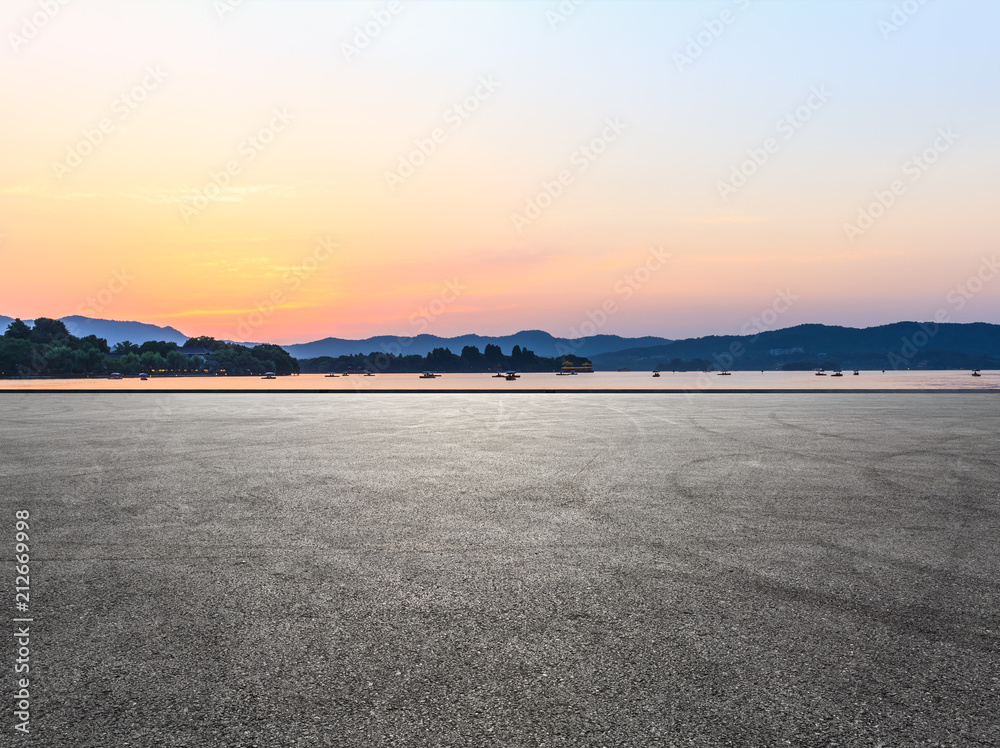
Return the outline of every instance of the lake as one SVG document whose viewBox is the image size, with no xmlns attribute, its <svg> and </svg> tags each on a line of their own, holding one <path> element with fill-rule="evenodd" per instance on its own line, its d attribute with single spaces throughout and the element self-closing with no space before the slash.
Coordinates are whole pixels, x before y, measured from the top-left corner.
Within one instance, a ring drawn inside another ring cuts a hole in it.
<svg viewBox="0 0 1000 748">
<path fill-rule="evenodd" d="M 0 380 L 0 390 L 85 390 L 92 391 L 191 390 L 364 391 L 482 391 L 555 390 L 559 391 L 624 390 L 631 391 L 824 390 L 1000 390 L 1000 371 L 983 371 L 981 377 L 973 377 L 969 371 L 861 371 L 856 377 L 849 371 L 842 377 L 816 376 L 814 372 L 734 372 L 726 377 L 713 372 L 663 372 L 657 379 L 648 372 L 599 372 L 562 377 L 553 373 L 525 373 L 513 382 L 488 374 L 443 374 L 433 379 L 422 379 L 419 374 L 376 374 L 372 376 L 354 375 L 330 377 L 322 374 L 307 374 L 266 379 L 256 376 L 154 376 L 145 382 L 133 377 L 117 380 L 101 378 L 63 379 Z"/>
</svg>

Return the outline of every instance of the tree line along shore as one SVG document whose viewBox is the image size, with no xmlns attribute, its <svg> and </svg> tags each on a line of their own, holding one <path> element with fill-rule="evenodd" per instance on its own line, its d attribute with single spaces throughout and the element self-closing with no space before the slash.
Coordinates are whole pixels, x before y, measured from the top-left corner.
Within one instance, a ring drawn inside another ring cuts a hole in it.
<svg viewBox="0 0 1000 748">
<path fill-rule="evenodd" d="M 262 344 L 251 347 L 217 340 L 210 337 L 189 338 L 183 345 L 164 341 L 147 341 L 138 345 L 125 340 L 109 347 L 107 340 L 93 335 L 78 337 L 71 335 L 62 321 L 48 318 L 37 318 L 33 328 L 19 319 L 14 320 L 0 339 L 0 377 L 57 377 L 108 376 L 114 373 L 129 375 L 142 372 L 174 375 L 225 374 L 249 375 L 266 373 L 291 374 L 299 372 L 299 362 L 277 345 Z"/>
<path fill-rule="evenodd" d="M 0 336 L 0 377 L 94 377 L 145 373 L 176 376 L 323 373 L 366 371 L 377 373 L 410 373 L 426 371 L 465 373 L 515 371 L 528 372 L 557 372 L 566 364 L 577 367 L 587 364 L 600 371 L 690 371 L 735 370 L 804 371 L 816 369 L 917 370 L 1000 369 L 1000 325 L 984 323 L 939 324 L 907 322 L 862 329 L 820 325 L 804 325 L 747 336 L 712 336 L 674 341 L 660 345 L 580 356 L 544 357 L 519 344 L 506 355 L 496 343 L 486 343 L 483 351 L 474 345 L 465 345 L 459 354 L 446 347 L 435 347 L 424 355 L 382 352 L 296 359 L 280 346 L 272 344 L 243 345 L 204 336 L 186 339 L 183 343 L 149 340 L 138 345 L 124 340 L 110 347 L 106 339 L 94 335 L 72 336 L 63 320 L 39 318 L 32 326 L 16 318 Z"/>
<path fill-rule="evenodd" d="M 482 352 L 477 346 L 464 346 L 460 354 L 456 354 L 446 347 L 436 347 L 425 356 L 417 354 L 408 355 L 379 352 L 366 354 L 344 355 L 336 357 L 324 356 L 299 360 L 302 373 L 318 373 L 365 370 L 377 373 L 409 373 L 429 371 L 464 373 L 497 372 L 515 370 L 523 372 L 556 372 L 566 363 L 575 366 L 581 366 L 591 362 L 588 358 L 571 355 L 564 355 L 553 358 L 540 356 L 528 349 L 515 344 L 510 354 L 504 354 L 499 345 L 487 344 Z"/>
<path fill-rule="evenodd" d="M 472 372 L 515 370 L 529 372 L 556 372 L 566 363 L 577 366 L 589 363 L 589 359 L 571 355 L 550 358 L 539 356 L 529 349 L 515 345 L 509 355 L 504 355 L 499 346 L 487 344 L 482 352 L 475 346 L 465 346 L 459 355 L 446 348 L 436 348 L 425 356 L 376 353 L 297 360 L 276 344 L 259 344 L 252 347 L 204 336 L 189 339 L 182 344 L 164 341 L 147 341 L 139 345 L 124 340 L 110 347 L 107 340 L 93 335 L 78 337 L 71 334 L 62 321 L 43 317 L 35 320 L 33 327 L 16 318 L 0 338 L 0 377 L 85 377 L 138 374 L 142 372 L 171 375 L 259 375 L 271 372 L 282 375 L 366 370 L 377 373 L 412 373 L 425 371 Z"/>
</svg>

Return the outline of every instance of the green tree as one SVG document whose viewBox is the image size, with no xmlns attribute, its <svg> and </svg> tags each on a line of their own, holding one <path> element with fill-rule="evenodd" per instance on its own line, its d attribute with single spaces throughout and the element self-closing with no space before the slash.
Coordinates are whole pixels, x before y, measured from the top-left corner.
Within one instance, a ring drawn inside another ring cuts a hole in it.
<svg viewBox="0 0 1000 748">
<path fill-rule="evenodd" d="M 499 345 L 491 344 L 486 344 L 484 351 L 484 356 L 489 368 L 500 368 L 503 366 L 505 357 Z"/>
<path fill-rule="evenodd" d="M 486 359 L 476 346 L 464 346 L 461 353 L 461 358 L 464 370 L 469 371 L 482 371 L 486 366 Z"/>
<path fill-rule="evenodd" d="M 68 346 L 48 346 L 44 351 L 43 355 L 47 363 L 47 374 L 63 375 L 84 373 L 85 358 L 80 351 Z"/>
<path fill-rule="evenodd" d="M 138 345 L 134 344 L 127 340 L 121 341 L 115 344 L 113 351 L 114 353 L 124 355 L 131 352 L 139 353 L 140 350 Z"/>
<path fill-rule="evenodd" d="M 162 341 L 151 341 L 145 341 L 139 348 L 139 353 L 143 354 L 150 351 L 158 353 L 165 357 L 169 352 L 178 348 L 177 343 Z"/>
<path fill-rule="evenodd" d="M 167 366 L 166 361 L 160 353 L 153 351 L 147 351 L 141 355 L 140 359 L 143 369 L 149 372 L 163 370 Z"/>
<path fill-rule="evenodd" d="M 82 373 L 99 373 L 104 370 L 105 352 L 93 347 L 88 347 L 78 352 L 80 356 L 82 368 Z"/>
<path fill-rule="evenodd" d="M 236 358 L 236 353 L 230 348 L 224 348 L 214 351 L 210 360 L 210 366 L 214 369 L 227 374 L 232 374 L 245 373 L 238 370 L 238 364 Z"/>
<path fill-rule="evenodd" d="M 28 340 L 16 337 L 0 337 L 0 376 L 10 377 L 18 375 L 22 366 L 27 366 L 31 358 L 32 346 Z"/>
<path fill-rule="evenodd" d="M 17 318 L 9 324 L 4 336 L 9 338 L 25 340 L 29 340 L 31 336 L 31 327 L 29 326 L 19 318 Z"/>
<path fill-rule="evenodd" d="M 110 348 L 106 339 L 96 337 L 98 336 L 92 334 L 78 340 L 85 347 L 93 348 L 104 354 L 110 353 Z"/>
<path fill-rule="evenodd" d="M 435 348 L 426 356 L 426 364 L 428 369 L 436 371 L 454 371 L 460 369 L 461 359 L 453 353 L 447 348 Z"/>
<path fill-rule="evenodd" d="M 34 327 L 31 332 L 31 341 L 41 344 L 46 344 L 69 337 L 69 333 L 63 322 L 55 319 L 41 317 L 35 320 Z"/>
<path fill-rule="evenodd" d="M 264 371 L 273 371 L 281 376 L 299 372 L 298 362 L 279 346 L 271 344 L 258 344 L 251 349 L 251 353 L 264 369 Z"/>
<path fill-rule="evenodd" d="M 216 351 L 225 346 L 224 342 L 215 340 L 215 338 L 206 336 L 202 336 L 194 338 L 190 338 L 183 344 L 182 348 L 204 348 L 210 351 Z"/>
<path fill-rule="evenodd" d="M 166 355 L 166 369 L 177 372 L 185 370 L 188 366 L 188 357 L 176 350 L 171 350 Z"/>
<path fill-rule="evenodd" d="M 142 367 L 142 362 L 138 354 L 134 352 L 130 352 L 118 359 L 118 367 L 117 371 L 124 374 L 134 374 L 139 372 Z"/>
</svg>

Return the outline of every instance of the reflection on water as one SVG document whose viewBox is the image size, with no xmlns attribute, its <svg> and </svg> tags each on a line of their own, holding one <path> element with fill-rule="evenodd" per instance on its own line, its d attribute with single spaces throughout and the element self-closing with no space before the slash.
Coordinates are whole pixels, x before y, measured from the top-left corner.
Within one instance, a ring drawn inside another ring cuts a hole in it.
<svg viewBox="0 0 1000 748">
<path fill-rule="evenodd" d="M 332 390 L 355 391 L 384 390 L 457 390 L 480 391 L 525 390 L 644 390 L 680 391 L 821 389 L 825 390 L 890 389 L 1000 389 L 1000 371 L 983 371 L 979 378 L 966 371 L 863 371 L 856 375 L 848 371 L 841 377 L 817 376 L 812 372 L 733 372 L 727 376 L 709 373 L 663 371 L 657 379 L 648 372 L 599 372 L 562 377 L 553 373 L 526 373 L 511 381 L 488 374 L 444 374 L 432 379 L 424 379 L 418 374 L 378 374 L 371 376 L 354 375 L 329 377 L 319 373 L 263 379 L 259 377 L 185 377 L 155 376 L 146 381 L 133 377 L 118 380 L 102 379 L 58 379 L 0 380 L 0 390 L 63 390 L 78 389 L 99 391 L 186 390 Z"/>
</svg>

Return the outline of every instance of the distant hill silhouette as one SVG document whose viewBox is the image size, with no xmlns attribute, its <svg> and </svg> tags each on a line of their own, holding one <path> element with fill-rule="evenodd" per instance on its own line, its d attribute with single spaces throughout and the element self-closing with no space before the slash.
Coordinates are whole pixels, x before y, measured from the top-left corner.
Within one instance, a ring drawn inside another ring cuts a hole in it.
<svg viewBox="0 0 1000 748">
<path fill-rule="evenodd" d="M 666 344 L 670 339 L 652 336 L 629 338 L 613 335 L 597 335 L 576 340 L 555 337 L 545 331 L 531 330 L 505 336 L 484 336 L 472 334 L 449 338 L 423 334 L 413 337 L 391 336 L 387 335 L 354 340 L 331 337 L 316 341 L 282 346 L 293 357 L 301 359 L 375 353 L 392 353 L 410 355 L 426 355 L 436 348 L 449 348 L 458 354 L 464 346 L 476 346 L 482 351 L 487 344 L 499 345 L 507 354 L 517 345 L 533 351 L 541 357 L 557 357 L 563 355 L 591 356 L 595 354 L 624 349 Z M 111 346 L 125 340 L 139 344 L 152 340 L 183 343 L 190 337 L 172 327 L 165 327 L 139 322 L 96 319 L 75 315 L 61 318 L 71 334 L 82 337 L 92 334 L 106 339 Z M 0 335 L 14 319 L 0 315 Z M 33 320 L 23 320 L 31 325 Z M 243 343 L 251 346 L 255 343 Z"/>
<path fill-rule="evenodd" d="M 482 336 L 472 334 L 448 338 L 425 334 L 412 337 L 380 336 L 359 340 L 328 338 L 310 343 L 281 346 L 297 359 L 308 359 L 323 356 L 335 357 L 346 355 L 377 353 L 389 353 L 411 355 L 426 355 L 436 348 L 448 348 L 455 353 L 460 353 L 464 346 L 474 346 L 484 351 L 486 344 L 499 345 L 505 353 L 509 353 L 515 345 L 534 351 L 538 356 L 551 357 L 570 355 L 589 357 L 597 354 L 629 348 L 636 348 L 670 343 L 669 339 L 656 337 L 626 338 L 615 335 L 597 335 L 576 340 L 555 337 L 545 331 L 531 330 L 505 336 Z"/>
<path fill-rule="evenodd" d="M 85 337 L 92 334 L 105 339 L 113 347 L 116 343 L 128 340 L 133 343 L 140 344 L 150 340 L 184 343 L 189 337 L 172 327 L 163 327 L 151 324 L 133 321 L 104 320 L 74 315 L 60 318 L 70 333 L 77 337 Z M 0 335 L 6 330 L 13 318 L 0 315 Z M 28 324 L 33 326 L 33 320 L 23 320 Z"/>
<path fill-rule="evenodd" d="M 482 352 L 487 344 L 498 345 L 508 355 L 515 345 L 548 359 L 570 354 L 591 359 L 595 370 L 697 368 L 744 370 L 807 369 L 815 368 L 874 369 L 1000 369 L 1000 325 L 984 323 L 944 324 L 901 322 L 863 329 L 810 323 L 750 336 L 711 336 L 672 341 L 658 337 L 627 338 L 615 335 L 597 335 L 576 340 L 558 338 L 541 330 L 529 330 L 506 336 L 465 335 L 451 338 L 428 335 L 411 337 L 379 336 L 358 340 L 330 338 L 307 343 L 280 346 L 297 359 L 380 353 L 425 356 L 436 348 L 448 348 L 458 355 L 464 346 L 475 346 Z M 111 346 L 126 339 L 138 345 L 148 341 L 168 341 L 183 344 L 189 337 L 178 330 L 140 322 L 96 319 L 78 315 L 61 318 L 72 335 L 83 337 L 92 334 L 106 339 Z M 14 319 L 0 315 L 0 334 Z"/>
<path fill-rule="evenodd" d="M 751 336 L 711 336 L 674 341 L 670 344 L 626 349 L 591 356 L 595 369 L 672 369 L 670 363 L 700 359 L 710 362 L 711 368 L 723 370 L 825 369 L 945 369 L 1000 368 L 1000 325 L 984 323 L 936 323 L 900 322 L 892 324 L 861 329 L 817 324 L 806 324 Z"/>
</svg>

